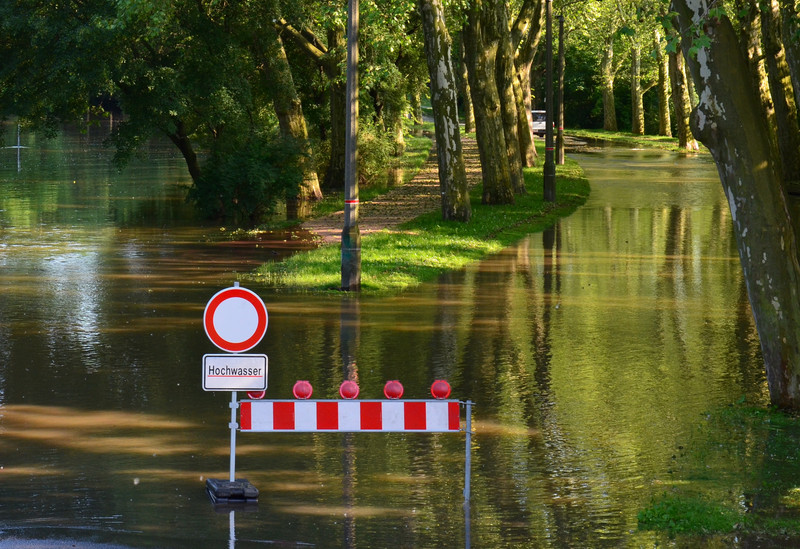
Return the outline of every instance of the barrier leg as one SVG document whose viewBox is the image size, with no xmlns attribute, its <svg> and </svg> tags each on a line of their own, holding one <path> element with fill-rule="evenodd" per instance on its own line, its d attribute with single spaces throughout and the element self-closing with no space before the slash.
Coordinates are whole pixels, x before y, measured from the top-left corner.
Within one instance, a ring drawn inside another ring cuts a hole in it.
<svg viewBox="0 0 800 549">
<path fill-rule="evenodd" d="M 472 434 L 471 419 L 471 414 L 472 402 L 468 400 L 466 403 L 466 415 L 465 460 L 465 470 L 464 499 L 465 503 L 469 503 L 470 497 L 471 471 L 471 438 Z"/>
<path fill-rule="evenodd" d="M 237 395 L 237 391 L 232 392 L 230 407 L 231 411 L 231 420 L 229 424 L 231 435 L 230 460 L 230 471 L 229 482 L 235 482 L 235 463 L 236 441 L 236 430 L 238 426 L 236 422 L 236 409 L 238 408 Z"/>
</svg>

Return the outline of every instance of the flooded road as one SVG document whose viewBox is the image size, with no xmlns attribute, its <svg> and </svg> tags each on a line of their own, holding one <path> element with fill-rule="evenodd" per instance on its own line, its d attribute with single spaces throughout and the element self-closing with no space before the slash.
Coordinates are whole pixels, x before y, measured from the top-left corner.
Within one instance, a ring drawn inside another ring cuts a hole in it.
<svg viewBox="0 0 800 549">
<path fill-rule="evenodd" d="M 310 380 L 316 398 L 335 398 L 345 376 L 357 377 L 363 399 L 380 398 L 387 379 L 401 380 L 407 398 L 427 398 L 433 379 L 448 379 L 455 398 L 475 401 L 471 506 L 463 508 L 464 434 L 239 434 L 236 472 L 261 490 L 258 506 L 233 513 L 212 507 L 204 491 L 206 477 L 228 477 L 230 393 L 202 391 L 202 354 L 217 352 L 202 330 L 202 312 L 209 298 L 259 262 L 278 259 L 299 245 L 288 238 L 259 244 L 230 242 L 219 228 L 198 222 L 183 199 L 188 179 L 181 159 L 167 147 L 153 146 L 149 156 L 117 174 L 98 137 L 67 133 L 54 142 L 25 137 L 18 171 L 15 150 L 0 153 L 0 547 L 31 539 L 67 540 L 134 547 L 567 547 L 641 547 L 664 541 L 659 534 L 637 531 L 636 512 L 675 481 L 674 458 L 708 410 L 739 400 L 766 403 L 766 385 L 725 201 L 711 160 L 657 151 L 604 150 L 576 155 L 593 185 L 589 203 L 551 230 L 531 236 L 491 259 L 394 298 L 293 295 L 244 284 L 261 295 L 270 313 L 267 335 L 252 352 L 269 355 L 269 398 L 289 398 L 296 379 Z"/>
</svg>

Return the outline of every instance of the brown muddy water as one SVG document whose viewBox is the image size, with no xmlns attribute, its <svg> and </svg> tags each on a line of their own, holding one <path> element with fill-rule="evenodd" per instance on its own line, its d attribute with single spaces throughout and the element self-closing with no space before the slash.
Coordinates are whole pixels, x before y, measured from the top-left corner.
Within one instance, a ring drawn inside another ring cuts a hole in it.
<svg viewBox="0 0 800 549">
<path fill-rule="evenodd" d="M 589 203 L 551 230 L 532 235 L 497 256 L 400 296 L 358 299 L 285 293 L 243 283 L 262 296 L 270 313 L 266 338 L 252 352 L 269 355 L 269 398 L 289 398 L 296 379 L 310 380 L 316 398 L 333 398 L 347 373 L 357 376 L 363 398 L 380 398 L 386 380 L 401 380 L 407 398 L 427 398 L 433 379 L 449 379 L 455 398 L 474 401 L 471 504 L 463 506 L 464 434 L 238 434 L 237 471 L 262 491 L 257 505 L 233 512 L 213 507 L 204 491 L 206 477 L 228 477 L 230 394 L 201 390 L 201 356 L 218 351 L 203 332 L 202 313 L 210 297 L 261 262 L 277 260 L 304 243 L 284 234 L 258 243 L 230 242 L 224 230 L 198 222 L 183 199 L 188 177 L 181 159 L 167 146 L 153 145 L 147 156 L 120 173 L 111 166 L 98 129 L 87 135 L 67 131 L 51 142 L 23 134 L 25 149 L 0 152 L 0 547 L 79 546 L 178 547 L 647 547 L 670 542 L 660 534 L 637 530 L 637 512 L 675 481 L 675 457 L 708 411 L 741 399 L 763 404 L 767 398 L 758 347 L 732 237 L 730 217 L 711 160 L 657 151 L 606 150 L 576 155 L 593 184 Z"/>
</svg>

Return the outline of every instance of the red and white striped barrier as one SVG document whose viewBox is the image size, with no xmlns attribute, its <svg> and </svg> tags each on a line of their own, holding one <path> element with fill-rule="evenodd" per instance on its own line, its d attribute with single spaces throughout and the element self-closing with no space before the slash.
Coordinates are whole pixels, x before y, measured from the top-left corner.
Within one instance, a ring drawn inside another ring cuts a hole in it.
<svg viewBox="0 0 800 549">
<path fill-rule="evenodd" d="M 460 428 L 460 406 L 457 400 L 362 400 L 254 400 L 240 402 L 240 431 L 252 432 L 458 432 Z"/>
</svg>

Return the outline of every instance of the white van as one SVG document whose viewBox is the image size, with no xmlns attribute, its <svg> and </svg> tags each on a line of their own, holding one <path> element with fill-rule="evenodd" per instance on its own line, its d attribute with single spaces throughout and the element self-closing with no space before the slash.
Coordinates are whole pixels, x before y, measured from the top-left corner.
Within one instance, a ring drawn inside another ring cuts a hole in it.
<svg viewBox="0 0 800 549">
<path fill-rule="evenodd" d="M 545 135 L 546 129 L 546 111 L 542 110 L 531 110 L 533 123 L 532 132 L 536 135 L 541 137 Z"/>
</svg>

